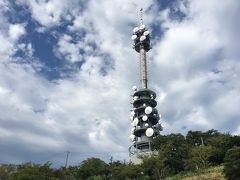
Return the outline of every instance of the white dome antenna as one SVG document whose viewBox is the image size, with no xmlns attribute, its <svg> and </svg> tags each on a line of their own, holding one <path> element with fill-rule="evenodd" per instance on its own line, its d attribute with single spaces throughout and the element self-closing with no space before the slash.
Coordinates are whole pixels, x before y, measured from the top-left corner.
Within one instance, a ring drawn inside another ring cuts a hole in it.
<svg viewBox="0 0 240 180">
<path fill-rule="evenodd" d="M 137 91 L 137 86 L 133 86 L 132 89 L 133 91 Z"/>
<path fill-rule="evenodd" d="M 149 137 L 153 136 L 154 132 L 155 131 L 151 128 L 149 128 L 145 131 L 147 132 L 145 133 L 147 137 Z"/>
</svg>

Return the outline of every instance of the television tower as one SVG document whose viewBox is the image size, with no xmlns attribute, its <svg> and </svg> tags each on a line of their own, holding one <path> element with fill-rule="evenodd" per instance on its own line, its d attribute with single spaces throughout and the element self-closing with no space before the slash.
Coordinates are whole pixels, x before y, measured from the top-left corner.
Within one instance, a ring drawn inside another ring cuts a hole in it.
<svg viewBox="0 0 240 180">
<path fill-rule="evenodd" d="M 140 163 L 139 158 L 138 160 L 138 155 L 143 155 L 152 152 L 152 145 L 153 139 L 157 137 L 162 129 L 162 127 L 159 121 L 161 117 L 158 113 L 157 108 L 156 110 L 157 103 L 155 99 L 156 97 L 156 93 L 148 88 L 147 71 L 147 62 L 146 53 L 151 49 L 150 40 L 150 33 L 146 27 L 143 23 L 143 11 L 141 8 L 140 13 L 140 26 L 133 29 L 132 41 L 134 41 L 133 48 L 139 53 L 140 81 L 140 89 L 133 85 L 133 109 L 130 114 L 130 118 L 132 122 L 132 128 L 130 138 L 132 144 L 129 148 L 130 161 L 134 163 Z"/>
</svg>

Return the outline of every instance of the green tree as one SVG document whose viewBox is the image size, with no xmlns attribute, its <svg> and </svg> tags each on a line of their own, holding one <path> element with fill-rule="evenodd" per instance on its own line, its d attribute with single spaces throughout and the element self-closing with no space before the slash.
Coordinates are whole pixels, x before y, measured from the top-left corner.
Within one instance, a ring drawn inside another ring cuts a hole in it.
<svg viewBox="0 0 240 180">
<path fill-rule="evenodd" d="M 0 180 L 7 180 L 9 179 L 11 174 L 15 173 L 17 171 L 17 167 L 16 165 L 8 164 L 10 165 L 6 164 L 2 164 L 1 166 L 0 164 Z"/>
<path fill-rule="evenodd" d="M 186 169 L 194 169 L 196 170 L 201 168 L 205 168 L 209 166 L 210 165 L 209 158 L 211 155 L 213 150 L 212 146 L 196 146 L 198 147 L 193 147 L 191 150 L 189 157 L 185 162 Z"/>
<path fill-rule="evenodd" d="M 231 136 L 231 148 L 235 146 L 240 146 L 240 136 L 238 136 L 234 135 L 236 136 Z"/>
<path fill-rule="evenodd" d="M 227 179 L 232 180 L 239 180 L 240 176 L 240 147 L 234 147 L 230 149 L 229 149 L 226 154 L 224 161 L 224 172 Z"/>
<path fill-rule="evenodd" d="M 109 167 L 110 174 L 109 174 L 111 178 L 115 180 L 119 180 L 126 179 L 128 175 L 124 172 L 124 170 L 127 166 L 126 164 L 119 162 L 121 161 L 118 161 L 111 163 Z"/>
<path fill-rule="evenodd" d="M 220 133 L 216 130 L 212 129 L 205 132 L 199 131 L 188 131 L 188 132 L 186 136 L 186 140 L 189 145 L 192 146 L 208 145 L 209 139 L 210 138 L 220 135 L 222 133 Z"/>
<path fill-rule="evenodd" d="M 108 168 L 106 163 L 100 159 L 98 158 L 90 158 L 88 159 L 83 161 L 80 165 L 77 171 L 77 178 L 82 179 L 86 179 L 93 176 L 100 176 L 102 177 L 107 176 L 108 172 Z"/>
<path fill-rule="evenodd" d="M 213 151 L 210 157 L 209 158 L 210 162 L 215 165 L 218 164 L 222 164 L 224 160 L 225 155 L 228 149 L 230 149 L 232 146 L 231 139 L 231 135 L 227 134 L 219 134 L 209 138 L 207 143 L 213 147 Z"/>
<path fill-rule="evenodd" d="M 122 170 L 120 175 L 122 176 L 122 179 L 127 180 L 133 180 L 131 179 L 142 180 L 143 178 L 143 170 L 140 165 L 135 165 L 131 163 L 127 164 L 126 165 Z"/>
<path fill-rule="evenodd" d="M 54 170 L 50 167 L 52 163 L 48 162 L 44 164 L 43 165 L 30 163 L 26 163 L 21 165 L 18 165 L 17 168 L 16 172 L 11 174 L 9 178 L 9 179 L 14 180 L 53 180 L 57 179 L 54 176 Z"/>
<path fill-rule="evenodd" d="M 164 160 L 164 165 L 170 169 L 169 173 L 171 174 L 175 174 L 179 172 L 184 170 L 184 159 L 186 159 L 188 155 L 189 151 L 189 148 L 187 143 L 186 142 L 185 137 L 181 134 L 169 134 L 171 135 L 159 136 L 154 142 L 154 148 L 158 150 L 163 154 Z"/>
<path fill-rule="evenodd" d="M 168 170 L 168 168 L 166 165 L 165 167 L 163 154 L 164 153 L 160 152 L 157 154 L 153 154 L 150 156 L 143 156 L 142 158 L 142 162 L 141 166 L 143 170 L 142 170 L 144 175 L 146 175 L 145 178 L 160 180 L 165 178 L 167 174 Z"/>
<path fill-rule="evenodd" d="M 207 141 L 203 141 L 204 138 L 206 140 L 204 133 L 200 131 L 188 131 L 187 136 L 186 134 L 186 139 L 187 143 L 191 146 L 199 146 L 203 143 Z"/>
</svg>

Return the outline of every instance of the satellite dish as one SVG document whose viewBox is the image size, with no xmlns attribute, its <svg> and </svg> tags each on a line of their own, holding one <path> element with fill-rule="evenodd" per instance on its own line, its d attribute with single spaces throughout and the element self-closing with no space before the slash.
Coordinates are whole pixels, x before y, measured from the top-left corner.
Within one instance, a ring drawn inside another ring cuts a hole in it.
<svg viewBox="0 0 240 180">
<path fill-rule="evenodd" d="M 144 126 L 147 127 L 150 125 L 147 123 L 145 123 Z"/>
<path fill-rule="evenodd" d="M 135 130 L 135 128 L 132 128 L 131 131 L 133 134 Z"/>
<path fill-rule="evenodd" d="M 146 115 L 145 114 L 142 118 L 143 121 L 147 121 L 148 120 L 148 116 Z"/>
<path fill-rule="evenodd" d="M 134 33 L 137 33 L 139 30 L 138 26 L 137 28 L 136 26 L 133 30 Z"/>
<path fill-rule="evenodd" d="M 151 99 L 154 99 L 154 96 L 152 94 L 150 95 Z"/>
<path fill-rule="evenodd" d="M 153 110 L 153 108 L 149 106 L 145 108 L 145 113 L 147 114 L 151 114 Z"/>
<path fill-rule="evenodd" d="M 133 141 L 134 141 L 135 137 L 135 135 L 131 134 L 129 137 L 130 140 Z"/>
<path fill-rule="evenodd" d="M 149 35 L 149 31 L 146 31 L 142 34 L 145 36 Z"/>
<path fill-rule="evenodd" d="M 137 35 L 134 35 L 130 38 L 133 40 L 135 40 L 137 37 Z"/>
<path fill-rule="evenodd" d="M 154 133 L 154 130 L 151 128 L 147 128 L 146 132 L 145 133 L 147 137 L 151 137 Z"/>
<path fill-rule="evenodd" d="M 133 116 L 130 115 L 130 120 L 133 121 Z"/>
<path fill-rule="evenodd" d="M 140 31 L 141 30 L 145 29 L 146 26 L 145 25 L 141 25 L 140 27 Z"/>
<path fill-rule="evenodd" d="M 130 117 L 132 117 L 136 114 L 134 113 L 136 112 L 132 111 L 131 110 Z"/>
<path fill-rule="evenodd" d="M 145 37 L 144 35 L 140 37 L 140 41 L 144 41 L 146 39 L 146 35 Z"/>
<path fill-rule="evenodd" d="M 133 91 L 137 91 L 137 86 L 133 86 L 132 89 Z"/>
<path fill-rule="evenodd" d="M 161 127 L 164 128 L 163 124 L 161 122 Z"/>
<path fill-rule="evenodd" d="M 135 102 L 139 97 L 138 96 L 134 96 L 133 99 Z"/>
<path fill-rule="evenodd" d="M 134 118 L 133 123 L 134 127 L 135 125 L 136 127 L 139 121 L 138 118 Z"/>
</svg>

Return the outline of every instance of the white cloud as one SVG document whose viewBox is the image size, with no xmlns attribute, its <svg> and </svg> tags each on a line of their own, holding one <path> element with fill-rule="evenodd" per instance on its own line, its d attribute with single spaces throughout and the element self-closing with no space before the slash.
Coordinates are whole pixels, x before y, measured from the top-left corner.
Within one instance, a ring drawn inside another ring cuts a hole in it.
<svg viewBox="0 0 240 180">
<path fill-rule="evenodd" d="M 65 2 L 64 2 L 60 0 L 48 0 L 50 1 L 41 0 L 35 1 L 37 0 L 18 0 L 17 3 L 21 5 L 25 5 L 30 9 L 32 14 L 32 18 L 34 19 L 43 26 L 46 27 L 52 27 L 58 25 L 60 25 L 60 23 L 62 19 L 71 20 L 71 13 L 75 13 L 78 12 L 81 7 L 81 1 L 69 0 Z"/>
<path fill-rule="evenodd" d="M 37 20 L 40 24 L 48 26 L 52 26 L 53 25 L 58 24 L 61 18 L 62 12 L 64 9 L 64 3 L 58 0 L 45 1 L 41 0 L 40 1 L 24 0 L 19 0 L 19 2 L 28 5 L 31 10 L 32 14 L 32 17 Z"/>
<path fill-rule="evenodd" d="M 21 36 L 22 37 L 25 33 L 25 29 L 24 24 L 12 24 L 8 22 L 6 17 L 4 15 L 5 11 L 7 11 L 8 4 L 7 3 L 3 5 L 3 8 L 0 8 L 0 14 L 2 18 L 1 17 L 0 24 L 1 24 L 0 31 L 0 54 L 2 63 L 4 61 L 15 52 L 17 48 L 16 46 L 17 42 Z"/>
<path fill-rule="evenodd" d="M 64 35 L 59 41 L 57 46 L 58 46 L 56 50 L 55 51 L 57 56 L 62 57 L 67 60 L 73 63 L 73 62 L 82 61 L 82 55 L 80 53 L 81 44 L 79 44 L 71 43 L 72 37 L 71 37 L 68 35 Z"/>
<path fill-rule="evenodd" d="M 11 24 L 9 27 L 9 34 L 10 38 L 14 40 L 15 42 L 20 37 L 25 34 L 25 30 L 24 25 L 18 24 Z"/>
<path fill-rule="evenodd" d="M 230 126 L 226 125 L 230 122 L 236 123 L 236 119 L 240 117 L 240 114 L 234 110 L 237 105 L 234 100 L 237 96 L 228 92 L 240 90 L 239 83 L 235 77 L 239 77 L 239 68 L 237 65 L 239 60 L 239 56 L 238 52 L 233 50 L 239 49 L 239 45 L 236 45 L 232 35 L 237 38 L 235 31 L 240 27 L 236 18 L 239 14 L 239 3 L 236 1 L 229 1 L 219 5 L 217 1 L 202 2 L 198 1 L 189 1 L 189 8 L 187 16 L 182 22 L 173 21 L 166 16 L 163 26 L 167 29 L 161 41 L 154 47 L 153 56 L 153 76 L 156 77 L 152 82 L 159 83 L 163 92 L 167 94 L 162 105 L 165 112 L 169 115 L 165 120 L 171 122 L 172 126 L 167 131 L 179 132 L 183 126 L 187 126 L 187 130 L 192 129 L 202 129 L 212 128 L 219 129 L 223 131 L 229 131 Z M 199 107 L 203 116 L 192 114 L 192 109 Z M 206 124 L 203 126 L 195 126 L 194 122 Z M 189 123 L 189 117 L 196 120 Z M 226 111 L 226 104 L 231 105 Z M 233 8 L 228 16 L 226 16 L 232 7 Z M 238 25 L 233 28 L 232 24 Z M 228 43 L 231 39 L 232 44 Z"/>
</svg>

